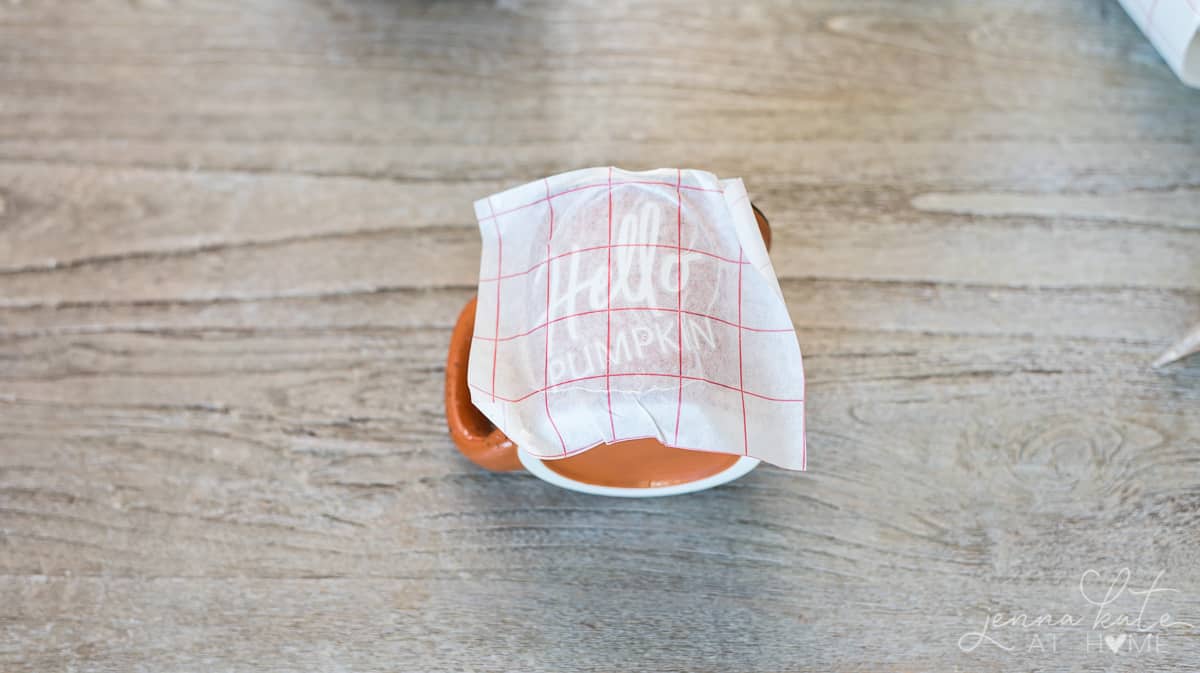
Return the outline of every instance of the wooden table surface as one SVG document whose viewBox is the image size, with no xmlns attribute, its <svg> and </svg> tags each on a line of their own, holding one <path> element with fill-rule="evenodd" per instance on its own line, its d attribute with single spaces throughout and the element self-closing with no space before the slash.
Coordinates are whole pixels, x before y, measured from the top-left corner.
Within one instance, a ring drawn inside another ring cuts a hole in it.
<svg viewBox="0 0 1200 673">
<path fill-rule="evenodd" d="M 19 0 L 0 4 L 0 671 L 954 671 L 1193 670 L 1200 659 L 1200 360 L 1157 373 L 1147 363 L 1200 316 L 1200 92 L 1182 87 L 1116 2 L 927 1 L 923 2 L 402 2 L 390 0 L 100 0 L 88 3 Z M 645 501 L 596 498 L 559 490 L 526 475 L 484 473 L 455 453 L 442 409 L 444 353 L 456 313 L 474 292 L 480 244 L 472 200 L 534 178 L 591 165 L 695 167 L 742 178 L 775 227 L 773 257 L 808 365 L 809 473 L 762 468 L 734 484 L 698 495 Z M 1141 624 L 1094 619 L 1133 614 L 1148 599 Z M 1104 589 L 1130 569 L 1126 591 Z"/>
</svg>

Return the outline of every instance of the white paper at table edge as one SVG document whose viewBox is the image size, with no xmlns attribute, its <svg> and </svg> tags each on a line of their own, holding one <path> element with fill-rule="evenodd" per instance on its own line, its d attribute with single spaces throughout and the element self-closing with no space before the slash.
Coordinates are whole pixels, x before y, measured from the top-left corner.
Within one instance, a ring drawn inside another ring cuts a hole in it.
<svg viewBox="0 0 1200 673">
<path fill-rule="evenodd" d="M 1124 9 L 1177 76 L 1185 85 L 1200 89 L 1200 0 L 1119 0 Z"/>
</svg>

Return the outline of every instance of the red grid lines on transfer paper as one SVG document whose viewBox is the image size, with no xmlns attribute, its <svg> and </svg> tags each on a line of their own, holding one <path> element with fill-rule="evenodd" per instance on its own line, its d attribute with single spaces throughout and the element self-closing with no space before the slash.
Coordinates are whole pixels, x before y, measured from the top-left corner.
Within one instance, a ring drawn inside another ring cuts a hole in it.
<svg viewBox="0 0 1200 673">
<path fill-rule="evenodd" d="M 495 227 L 497 239 L 497 255 L 498 259 L 497 264 L 498 273 L 502 269 L 503 255 L 503 250 L 501 232 L 499 224 L 499 220 L 493 217 L 492 221 Z M 491 392 L 492 402 L 494 403 L 496 399 L 496 383 L 497 361 L 498 348 L 494 346 L 493 351 L 491 379 Z M 501 294 L 501 288 L 500 283 L 497 283 L 496 292 L 495 333 L 499 334 Z M 490 212 L 494 213 L 491 196 L 487 200 Z"/>
<path fill-rule="evenodd" d="M 550 198 L 550 189 L 548 179 L 543 179 L 544 185 L 546 190 L 549 213 L 549 230 L 546 247 L 548 261 L 551 254 L 551 247 L 554 231 L 554 215 L 553 204 Z M 551 414 L 549 403 L 549 395 L 548 391 L 543 394 L 546 415 L 558 438 L 564 453 L 568 450 L 565 442 Z M 549 388 L 549 377 L 550 330 L 546 328 L 544 350 L 544 376 L 543 386 Z M 546 314 L 548 318 L 551 306 L 551 265 L 547 263 L 546 272 Z M 498 342 L 493 342 L 493 355 L 497 352 L 499 347 Z M 497 288 L 499 289 L 501 283 L 497 280 Z M 497 274 L 502 270 L 497 267 Z M 498 325 L 496 333 L 498 334 Z"/>
<path fill-rule="evenodd" d="M 557 193 L 499 212 L 492 212 L 486 217 L 481 219 L 481 221 L 492 219 L 543 203 L 559 197 L 585 190 L 602 188 L 606 187 L 610 189 L 614 186 L 631 185 L 642 185 L 676 187 L 676 183 L 644 180 L 620 181 L 611 181 L 611 168 L 608 182 L 590 184 L 573 187 Z M 696 186 L 681 185 L 679 189 L 694 191 L 716 193 L 723 193 L 722 189 L 707 188 Z"/>
<path fill-rule="evenodd" d="M 612 407 L 611 374 L 611 318 L 612 290 L 611 286 L 612 268 L 612 244 L 613 196 L 612 191 L 613 185 L 612 174 L 613 168 L 609 166 L 608 173 L 607 262 L 607 274 L 606 297 L 607 308 L 606 315 L 606 347 L 605 354 L 607 403 L 611 434 L 611 441 L 616 442 L 615 422 Z"/>
<path fill-rule="evenodd" d="M 662 312 L 677 313 L 706 319 L 746 331 L 764 333 L 789 333 L 794 331 L 793 327 L 773 328 L 760 328 L 743 325 L 738 322 L 733 322 L 714 316 L 695 311 L 666 307 L 614 307 L 610 308 L 589 310 L 561 316 L 551 319 L 525 331 L 503 337 L 491 337 L 479 335 L 472 335 L 474 340 L 493 342 L 507 342 L 530 335 L 553 324 L 580 317 L 604 313 L 628 311 L 639 312 Z"/>
<path fill-rule="evenodd" d="M 513 398 L 497 395 L 498 400 L 510 403 L 520 403 L 536 395 L 567 385 L 587 381 L 612 378 L 635 377 L 652 377 L 676 379 L 681 378 L 686 381 L 702 382 L 763 400 L 774 402 L 803 402 L 804 398 L 783 398 L 771 396 L 744 389 L 740 387 L 701 377 L 668 373 L 638 372 L 628 372 L 626 373 L 614 373 L 598 374 L 574 378 L 558 382 L 529 392 L 518 397 Z M 468 383 L 471 387 L 485 393 L 491 393 L 487 390 L 472 383 Z"/>
<path fill-rule="evenodd" d="M 682 247 L 674 245 L 651 243 L 614 243 L 573 249 L 548 257 L 524 270 L 501 275 L 481 278 L 479 283 L 486 283 L 512 279 L 529 274 L 548 264 L 577 254 L 620 248 L 649 248 L 677 250 L 683 253 L 697 254 L 734 264 L 740 263 L 749 265 L 749 262 L 737 260 L 700 249 Z"/>
<path fill-rule="evenodd" d="M 739 244 L 738 288 L 737 311 L 738 335 L 738 360 L 739 382 L 738 387 L 740 392 L 743 430 L 743 454 L 748 456 L 748 434 L 744 384 L 742 310 L 742 282 L 744 267 L 741 262 L 744 256 L 744 252 Z"/>
<path fill-rule="evenodd" d="M 673 442 L 677 444 L 682 411 L 683 381 L 683 368 L 684 364 L 683 349 L 683 332 L 682 259 L 682 187 L 681 170 L 677 169 L 676 191 L 677 201 L 677 235 L 676 242 L 677 246 L 676 271 L 677 300 L 678 372 L 679 376 L 674 434 Z"/>
<path fill-rule="evenodd" d="M 496 314 L 492 336 L 473 335 L 473 339 L 492 343 L 493 358 L 491 389 L 485 390 L 474 383 L 468 383 L 473 389 L 490 395 L 493 401 L 519 403 L 539 394 L 543 395 L 545 413 L 558 438 L 564 456 L 573 454 L 583 449 L 569 450 L 550 410 L 549 391 L 580 382 L 604 380 L 611 442 L 633 438 L 617 438 L 612 402 L 611 379 L 640 376 L 678 379 L 679 383 L 673 445 L 678 446 L 684 381 L 701 382 L 738 393 L 741 400 L 743 439 L 742 455 L 749 455 L 748 424 L 746 396 L 773 402 L 803 403 L 805 399 L 776 397 L 745 389 L 742 332 L 791 333 L 794 327 L 756 327 L 743 324 L 742 302 L 744 269 L 748 262 L 740 245 L 737 259 L 682 245 L 683 211 L 682 192 L 686 190 L 723 194 L 723 190 L 684 185 L 679 170 L 675 182 L 642 180 L 614 181 L 610 167 L 607 182 L 573 187 L 552 195 L 548 180 L 543 180 L 547 196 L 506 210 L 496 212 L 488 198 L 489 214 L 480 221 L 492 220 L 497 236 L 497 267 L 495 276 L 480 279 L 480 283 L 496 282 Z M 677 321 L 679 360 L 677 373 L 645 372 L 612 372 L 611 364 L 612 312 L 641 311 L 676 313 Z M 612 249 L 631 247 L 671 249 L 676 252 L 677 274 L 677 302 L 675 307 L 636 306 L 612 307 Z M 612 187 L 629 184 L 667 186 L 675 189 L 677 200 L 676 244 L 642 243 L 613 243 L 613 202 Z M 551 384 L 549 380 L 550 325 L 572 319 L 602 313 L 606 315 L 605 373 L 574 378 Z M 683 315 L 714 321 L 738 329 L 738 386 L 684 373 Z M 575 254 L 606 250 L 606 307 L 550 318 L 552 262 Z M 702 255 L 738 268 L 738 302 L 736 322 L 699 312 L 684 309 L 682 281 L 682 255 L 686 253 Z M 571 250 L 552 255 L 551 240 L 554 234 L 554 199 L 572 193 L 600 187 L 608 188 L 607 244 Z M 503 270 L 500 217 L 544 202 L 548 205 L 549 232 L 544 259 L 521 271 L 505 274 Z M 496 393 L 496 361 L 500 343 L 528 336 L 545 329 L 543 385 L 518 397 L 506 397 Z M 499 335 L 501 281 L 526 275 L 535 271 L 546 265 L 546 321 L 524 331 L 505 336 Z"/>
</svg>

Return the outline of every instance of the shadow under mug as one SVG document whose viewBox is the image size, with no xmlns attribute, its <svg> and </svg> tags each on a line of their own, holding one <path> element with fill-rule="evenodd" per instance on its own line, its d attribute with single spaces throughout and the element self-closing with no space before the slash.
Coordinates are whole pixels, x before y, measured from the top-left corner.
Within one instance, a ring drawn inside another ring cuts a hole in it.
<svg viewBox="0 0 1200 673">
<path fill-rule="evenodd" d="M 599 495 L 631 497 L 651 497 L 694 492 L 732 481 L 755 468 L 760 461 L 746 456 L 688 450 L 669 447 L 653 439 L 635 439 L 600 445 L 576 455 L 554 460 L 542 460 L 519 448 L 472 404 L 467 379 L 469 357 L 475 323 L 476 301 L 474 297 L 463 307 L 452 334 L 446 369 L 445 410 L 451 437 L 462 454 L 478 466 L 493 471 L 518 471 L 523 469 L 544 480 L 567 489 Z M 767 218 L 752 205 L 759 229 L 768 250 L 771 244 L 771 230 Z"/>
</svg>

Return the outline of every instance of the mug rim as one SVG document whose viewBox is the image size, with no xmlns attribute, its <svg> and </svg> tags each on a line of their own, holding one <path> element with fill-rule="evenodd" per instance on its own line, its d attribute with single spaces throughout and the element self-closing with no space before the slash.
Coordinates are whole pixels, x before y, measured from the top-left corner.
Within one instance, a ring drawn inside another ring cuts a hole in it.
<svg viewBox="0 0 1200 673">
<path fill-rule="evenodd" d="M 755 469 L 761 461 L 748 456 L 739 456 L 737 461 L 720 472 L 693 481 L 663 486 L 641 487 L 620 487 L 597 485 L 569 478 L 547 467 L 541 459 L 518 447 L 516 452 L 521 465 L 532 475 L 542 480 L 565 489 L 594 495 L 633 498 L 658 497 L 690 493 L 708 489 L 733 481 Z"/>
</svg>

